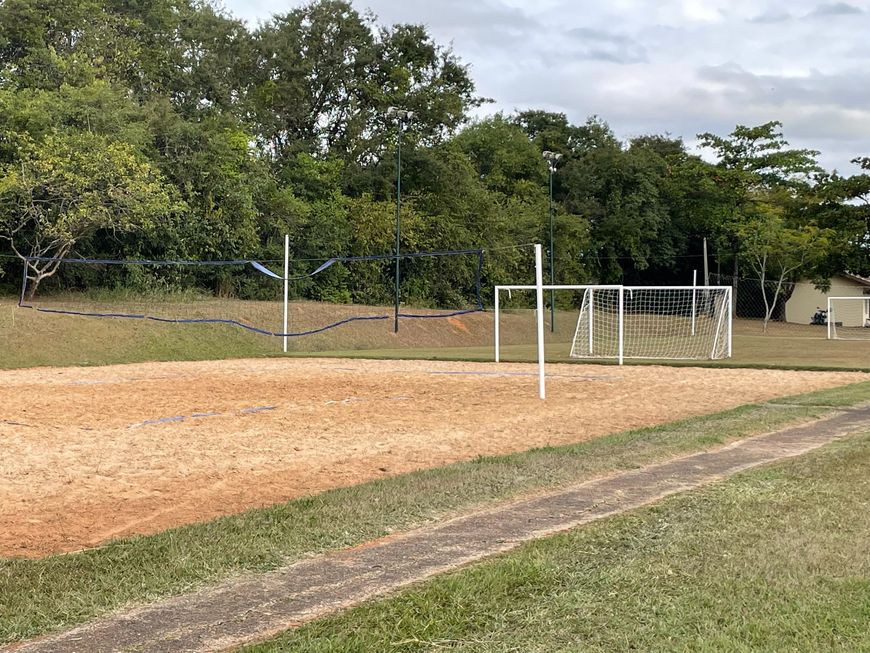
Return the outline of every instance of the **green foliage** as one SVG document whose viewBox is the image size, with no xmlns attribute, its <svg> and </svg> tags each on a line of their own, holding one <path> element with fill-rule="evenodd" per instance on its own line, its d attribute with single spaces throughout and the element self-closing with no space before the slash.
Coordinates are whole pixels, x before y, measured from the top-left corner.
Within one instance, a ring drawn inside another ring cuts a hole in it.
<svg viewBox="0 0 870 653">
<path fill-rule="evenodd" d="M 815 276 L 820 279 L 828 278 L 832 274 L 846 270 L 866 277 L 870 276 L 870 158 L 854 159 L 853 163 L 859 164 L 866 172 L 848 177 L 842 177 L 835 173 L 822 177 L 817 189 L 818 201 L 808 208 L 819 224 L 831 230 L 833 240 L 831 250 L 825 260 L 815 268 Z"/>
<path fill-rule="evenodd" d="M 464 130 L 453 142 L 469 157 L 479 176 L 488 188 L 507 195 L 525 194 L 531 181 L 538 193 L 547 183 L 546 165 L 537 146 L 529 140 L 525 132 L 499 114 L 491 118 L 477 122 Z"/>
<path fill-rule="evenodd" d="M 644 135 L 622 144 L 604 120 L 596 116 L 574 125 L 565 114 L 533 109 L 469 121 L 470 112 L 487 101 L 477 96 L 467 65 L 419 24 L 384 25 L 346 0 L 315 0 L 251 29 L 210 0 L 56 0 L 7 0 L 0 4 L 0 164 L 4 170 L 2 255 L 13 255 L 10 236 L 29 253 L 41 233 L 38 250 L 87 256 L 167 258 L 280 258 L 286 232 L 300 273 L 305 259 L 393 252 L 398 139 L 402 138 L 403 250 L 486 248 L 483 284 L 532 281 L 529 252 L 510 247 L 549 240 L 548 169 L 540 154 L 546 149 L 563 155 L 553 177 L 556 277 L 559 282 L 617 281 L 684 283 L 700 264 L 701 239 L 708 238 L 718 263 L 751 269 L 759 216 L 770 208 L 786 235 L 817 233 L 825 237 L 789 241 L 792 246 L 814 249 L 788 275 L 823 279 L 843 270 L 870 275 L 870 171 L 850 177 L 822 173 L 811 150 L 790 149 L 778 122 L 736 128 L 730 135 L 701 134 L 701 141 L 716 155 L 716 165 L 688 153 L 682 141 L 663 135 Z M 369 271 L 365 285 L 353 282 L 353 273 L 338 267 L 300 289 L 304 295 L 358 301 L 389 298 L 390 273 Z M 455 302 L 470 277 L 469 267 L 439 270 L 408 266 L 405 293 L 422 303 Z M 386 111 L 391 105 L 415 112 L 402 129 Z M 95 208 L 92 224 L 73 217 L 73 206 Z M 66 234 L 46 250 L 49 222 Z M 127 190 L 116 198 L 107 193 L 116 181 Z M 31 189 L 46 195 L 30 202 Z"/>
<path fill-rule="evenodd" d="M 128 144 L 111 141 L 105 137 L 89 133 L 52 135 L 26 149 L 19 162 L 4 165 L 0 185 L 0 237 L 8 240 L 14 252 L 21 257 L 41 257 L 49 260 L 28 261 L 28 274 L 32 274 L 34 291 L 40 280 L 53 274 L 57 268 L 56 260 L 69 254 L 76 243 L 93 235 L 99 230 L 123 232 L 146 228 L 173 209 L 172 191 L 164 186 L 160 177 L 150 164 Z"/>
<path fill-rule="evenodd" d="M 749 127 L 738 125 L 728 137 L 721 137 L 711 133 L 699 134 L 701 146 L 711 148 L 717 155 L 720 167 L 735 172 L 734 181 L 742 184 L 745 190 L 783 186 L 802 186 L 812 174 L 823 172 L 816 160 L 819 152 L 806 149 L 787 149 L 788 143 L 781 132 L 782 122 L 772 121 L 759 126 Z"/>
<path fill-rule="evenodd" d="M 818 192 L 824 184 L 822 170 L 816 161 L 817 152 L 804 149 L 790 149 L 780 130 L 780 122 L 771 122 L 757 127 L 738 126 L 727 138 L 707 133 L 699 135 L 704 146 L 712 148 L 719 159 L 714 178 L 721 190 L 721 202 L 725 210 L 715 229 L 720 243 L 730 247 L 736 276 L 739 261 L 747 262 L 762 283 L 772 277 L 776 284 L 772 301 L 762 292 L 767 310 L 766 319 L 771 318 L 784 281 L 796 281 L 803 276 L 816 276 L 834 251 L 832 245 L 839 237 L 818 220 Z"/>
<path fill-rule="evenodd" d="M 449 50 L 436 45 L 424 28 L 410 24 L 376 29 L 371 15 L 362 15 L 344 0 L 322 0 L 274 17 L 255 34 L 257 57 L 249 99 L 265 149 L 277 160 L 303 151 L 312 154 L 337 154 L 348 162 L 368 162 L 382 150 L 394 127 L 394 120 L 385 114 L 388 107 L 395 105 L 414 111 L 416 115 L 407 135 L 415 142 L 435 143 L 465 121 L 468 109 L 479 104 L 466 70 Z"/>
</svg>

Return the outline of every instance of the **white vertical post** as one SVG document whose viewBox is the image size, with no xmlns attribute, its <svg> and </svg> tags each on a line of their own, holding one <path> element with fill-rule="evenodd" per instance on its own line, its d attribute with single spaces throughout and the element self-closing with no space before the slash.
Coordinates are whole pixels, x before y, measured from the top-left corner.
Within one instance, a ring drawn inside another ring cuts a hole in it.
<svg viewBox="0 0 870 653">
<path fill-rule="evenodd" d="M 727 317 L 728 321 L 727 336 L 727 357 L 732 358 L 732 332 L 734 311 L 733 313 L 734 300 L 733 285 L 727 289 L 728 301 L 728 310 Z"/>
<path fill-rule="evenodd" d="M 620 286 L 618 290 L 618 364 L 623 366 L 624 358 L 624 325 L 625 321 L 624 310 L 624 287 Z"/>
<path fill-rule="evenodd" d="M 535 264 L 537 335 L 537 347 L 539 371 L 539 396 L 542 400 L 546 398 L 545 385 L 545 365 L 544 360 L 545 356 L 544 343 L 544 312 L 543 289 L 542 258 L 542 250 L 540 244 L 535 244 Z"/>
<path fill-rule="evenodd" d="M 284 276 L 283 299 L 283 335 L 283 351 L 285 354 L 288 350 L 288 329 L 289 307 L 288 303 L 289 291 L 289 234 L 285 234 L 284 245 Z"/>
<path fill-rule="evenodd" d="M 593 348 L 594 308 L 594 292 L 591 288 L 588 290 L 589 294 L 589 308 L 588 349 L 589 355 L 593 354 Z"/>
<path fill-rule="evenodd" d="M 496 363 L 500 362 L 500 291 L 498 286 L 495 287 L 494 302 L 494 347 L 495 351 L 494 355 L 494 359 Z"/>
<path fill-rule="evenodd" d="M 697 292 L 696 288 L 697 284 L 697 270 L 693 270 L 693 277 L 692 300 L 691 332 L 692 337 L 696 335 L 696 302 Z"/>
<path fill-rule="evenodd" d="M 832 307 L 832 302 L 830 296 L 827 299 L 827 312 L 826 323 L 827 339 L 830 340 L 832 339 L 832 324 L 833 320 Z"/>
</svg>

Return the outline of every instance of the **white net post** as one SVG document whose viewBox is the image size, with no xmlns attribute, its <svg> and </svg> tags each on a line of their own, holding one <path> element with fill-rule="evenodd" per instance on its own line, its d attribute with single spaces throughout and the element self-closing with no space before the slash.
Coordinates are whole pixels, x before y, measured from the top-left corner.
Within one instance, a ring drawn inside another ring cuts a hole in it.
<svg viewBox="0 0 870 653">
<path fill-rule="evenodd" d="M 539 372 L 539 396 L 542 401 L 546 398 L 545 383 L 545 372 L 544 327 L 543 279 L 542 272 L 542 249 L 540 244 L 535 244 L 535 263 L 536 297 L 537 345 Z"/>
<path fill-rule="evenodd" d="M 624 365 L 624 326 L 625 322 L 624 315 L 624 288 L 620 287 L 618 291 L 618 309 L 617 313 L 618 317 L 618 365 Z"/>
<path fill-rule="evenodd" d="M 827 301 L 827 316 L 826 321 L 827 339 L 829 340 L 833 339 L 832 324 L 834 320 L 833 308 L 832 303 L 832 298 L 828 296 Z"/>
<path fill-rule="evenodd" d="M 727 286 L 727 311 L 726 315 L 727 327 L 727 358 L 732 358 L 733 334 L 733 318 L 735 314 L 734 307 L 734 290 L 733 286 Z"/>
<path fill-rule="evenodd" d="M 287 354 L 288 348 L 288 337 L 289 313 L 289 234 L 285 234 L 284 245 L 284 268 L 283 291 L 283 352 Z"/>
<path fill-rule="evenodd" d="M 571 347 L 570 356 L 575 358 L 615 359 L 620 362 L 624 349 L 623 311 L 624 295 L 620 286 L 581 286 L 576 289 L 584 289 L 583 297 Z"/>
<path fill-rule="evenodd" d="M 594 309 L 595 305 L 595 301 L 594 290 L 588 288 L 587 292 L 589 297 L 588 324 L 588 351 L 591 356 L 594 352 L 594 325 L 595 313 Z"/>
<path fill-rule="evenodd" d="M 494 360 L 496 363 L 500 362 L 500 292 L 501 288 L 496 285 L 494 295 Z"/>
</svg>

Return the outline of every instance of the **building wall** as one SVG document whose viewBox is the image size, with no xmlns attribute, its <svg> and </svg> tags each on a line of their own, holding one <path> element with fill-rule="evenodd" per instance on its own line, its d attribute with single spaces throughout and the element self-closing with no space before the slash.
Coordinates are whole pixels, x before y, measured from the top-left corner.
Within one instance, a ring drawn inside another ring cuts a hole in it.
<svg viewBox="0 0 870 653">
<path fill-rule="evenodd" d="M 839 276 L 831 279 L 831 288 L 827 293 L 821 292 L 808 282 L 798 284 L 786 305 L 785 318 L 787 322 L 803 324 L 810 324 L 812 318 L 818 308 L 826 308 L 828 296 L 850 296 L 866 297 L 868 301 L 840 303 L 837 306 L 836 322 L 842 322 L 843 326 L 863 327 L 870 295 L 864 293 L 870 288 L 848 278 Z"/>
</svg>

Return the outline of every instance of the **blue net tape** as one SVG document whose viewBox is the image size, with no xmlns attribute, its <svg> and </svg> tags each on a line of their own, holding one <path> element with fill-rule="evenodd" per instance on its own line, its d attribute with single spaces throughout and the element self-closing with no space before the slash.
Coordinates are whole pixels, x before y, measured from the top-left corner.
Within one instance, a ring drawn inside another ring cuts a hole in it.
<svg viewBox="0 0 870 653">
<path fill-rule="evenodd" d="M 236 320 L 216 318 L 166 318 L 141 314 L 110 313 L 88 312 L 46 308 L 23 304 L 20 308 L 26 308 L 45 313 L 77 316 L 130 319 L 141 319 L 164 323 L 179 324 L 223 324 L 235 326 L 263 335 L 279 337 L 296 337 L 316 334 L 351 322 L 362 321 L 385 320 L 391 317 L 386 315 L 380 316 L 357 316 L 348 318 L 320 327 L 306 331 L 285 333 L 263 329 Z M 422 317 L 409 315 L 403 317 Z M 428 317 L 439 317 L 437 316 L 424 316 Z M 449 317 L 445 315 L 441 317 Z"/>
<path fill-rule="evenodd" d="M 224 324 L 238 327 L 262 335 L 278 337 L 299 337 L 321 333 L 346 324 L 362 321 L 375 321 L 391 319 L 392 315 L 373 315 L 349 317 L 323 326 L 303 331 L 286 333 L 264 329 L 234 319 L 212 318 L 166 318 L 140 313 L 94 312 L 38 307 L 25 302 L 25 290 L 27 282 L 27 264 L 25 267 L 19 306 L 45 313 L 77 316 L 148 320 L 162 323 L 181 324 Z M 249 265 L 262 274 L 283 282 L 284 278 L 257 261 L 246 259 L 215 261 L 165 260 L 140 259 L 134 260 L 63 258 L 60 262 L 69 263 L 115 265 L 172 265 L 216 267 L 236 265 Z M 469 250 L 450 250 L 402 254 L 399 258 L 417 258 L 467 254 L 476 254 L 478 258 L 475 292 L 477 304 L 474 308 L 427 314 L 399 312 L 398 317 L 409 319 L 429 319 L 454 317 L 484 311 L 480 289 L 480 281 L 483 263 L 483 250 Z M 396 255 L 370 255 L 372 256 L 335 257 L 327 259 L 311 273 L 287 278 L 288 281 L 313 277 L 338 262 L 396 260 Z M 47 257 L 30 257 L 25 261 L 45 261 L 54 260 Z"/>
</svg>

